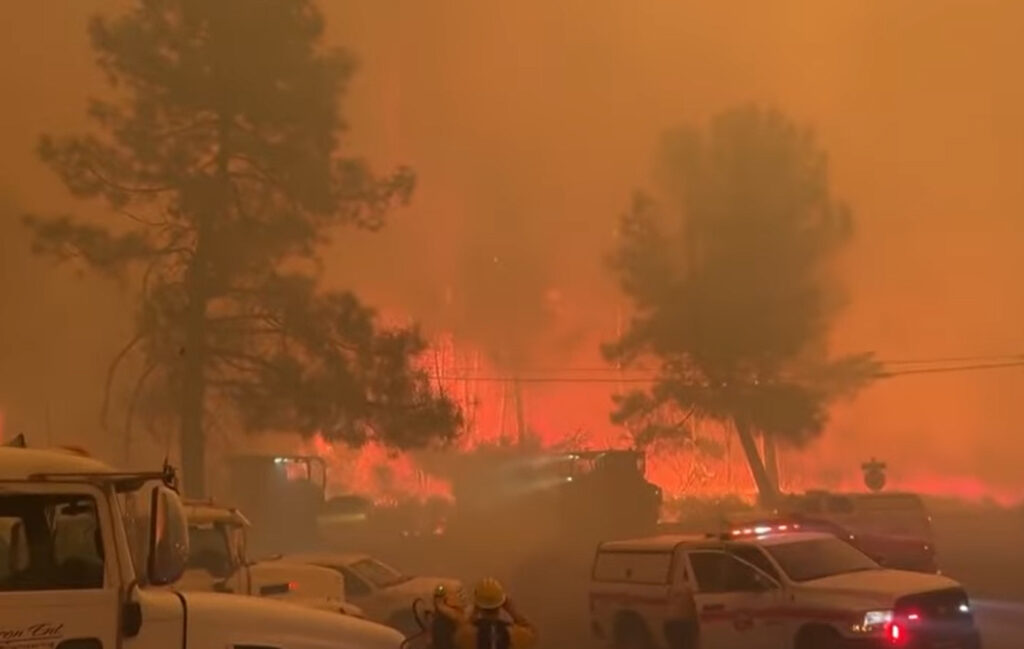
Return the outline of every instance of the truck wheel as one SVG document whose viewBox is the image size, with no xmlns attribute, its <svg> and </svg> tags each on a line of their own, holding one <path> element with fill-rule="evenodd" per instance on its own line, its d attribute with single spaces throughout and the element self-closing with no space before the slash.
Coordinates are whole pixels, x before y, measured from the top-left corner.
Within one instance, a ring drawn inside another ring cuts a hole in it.
<svg viewBox="0 0 1024 649">
<path fill-rule="evenodd" d="M 616 623 L 614 635 L 614 649 L 652 649 L 652 644 L 650 634 L 644 621 L 638 616 L 634 614 L 628 614 L 621 617 Z"/>
<path fill-rule="evenodd" d="M 794 645 L 794 649 L 841 649 L 842 645 L 842 639 L 836 631 L 830 627 L 824 626 L 806 626 L 799 631 Z"/>
</svg>

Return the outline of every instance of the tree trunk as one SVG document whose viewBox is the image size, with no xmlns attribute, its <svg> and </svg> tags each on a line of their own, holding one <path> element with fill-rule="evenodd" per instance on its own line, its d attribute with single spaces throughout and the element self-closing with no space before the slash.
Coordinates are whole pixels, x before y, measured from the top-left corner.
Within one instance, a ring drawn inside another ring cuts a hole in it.
<svg viewBox="0 0 1024 649">
<path fill-rule="evenodd" d="M 526 443 L 526 430 L 524 408 L 520 381 L 517 377 L 513 383 L 515 409 L 517 428 L 518 446 L 525 449 Z"/>
<path fill-rule="evenodd" d="M 201 239 L 196 248 L 196 255 L 186 281 L 189 302 L 186 315 L 182 386 L 182 402 L 180 440 L 180 456 L 183 469 L 183 486 L 187 497 L 200 498 L 205 497 L 205 437 L 203 424 L 206 353 L 205 349 L 207 297 L 203 268 L 204 259 L 201 253 L 203 245 Z"/>
<path fill-rule="evenodd" d="M 773 484 L 769 477 L 761 458 L 754 435 L 749 426 L 744 422 L 736 421 L 735 427 L 753 477 L 759 493 L 759 498 L 762 504 L 769 505 L 775 501 L 777 493 Z"/>
<path fill-rule="evenodd" d="M 228 148 L 230 121 L 228 116 L 220 114 L 218 127 L 219 143 L 215 184 L 215 197 L 209 210 L 197 214 L 195 251 L 185 282 L 188 304 L 186 314 L 181 416 L 180 449 L 185 493 L 188 497 L 203 498 L 206 492 L 204 411 L 205 405 L 207 352 L 206 348 L 207 308 L 210 295 L 208 283 L 208 251 L 211 222 L 218 218 L 225 218 L 230 201 L 231 183 L 228 166 L 230 154 Z"/>
</svg>

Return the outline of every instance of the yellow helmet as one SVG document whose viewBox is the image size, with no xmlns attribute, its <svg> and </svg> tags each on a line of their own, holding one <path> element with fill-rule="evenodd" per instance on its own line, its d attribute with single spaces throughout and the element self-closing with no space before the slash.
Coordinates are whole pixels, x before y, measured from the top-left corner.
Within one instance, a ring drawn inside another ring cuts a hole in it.
<svg viewBox="0 0 1024 649">
<path fill-rule="evenodd" d="M 506 603 L 507 597 L 504 589 L 500 582 L 493 578 L 485 578 L 478 583 L 474 591 L 474 606 L 479 609 L 484 610 L 494 610 L 499 609 Z"/>
</svg>

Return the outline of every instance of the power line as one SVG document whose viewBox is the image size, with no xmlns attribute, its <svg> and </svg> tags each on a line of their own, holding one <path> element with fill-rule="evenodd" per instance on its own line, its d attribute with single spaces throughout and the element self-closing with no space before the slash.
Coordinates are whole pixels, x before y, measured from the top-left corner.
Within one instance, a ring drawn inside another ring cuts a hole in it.
<svg viewBox="0 0 1024 649">
<path fill-rule="evenodd" d="M 882 366 L 895 365 L 928 365 L 944 363 L 1005 362 L 1012 366 L 1019 362 L 1024 362 L 1024 353 L 966 356 L 953 356 L 910 359 L 906 358 L 890 359 L 881 359 L 877 362 Z M 547 374 L 575 374 L 584 373 L 605 374 L 609 373 L 628 374 L 655 373 L 657 368 L 641 366 L 627 367 L 617 367 L 612 364 L 602 366 L 532 366 L 517 368 L 528 375 Z M 480 368 L 466 365 L 459 365 L 448 368 L 454 372 L 472 372 Z M 531 380 L 546 381 L 547 377 L 537 377 Z M 492 380 L 512 380 L 499 377 Z"/>
<path fill-rule="evenodd" d="M 552 384 L 653 384 L 659 380 L 659 376 L 637 377 L 571 377 L 537 376 L 456 375 L 432 374 L 434 380 L 447 380 L 469 382 L 495 382 L 499 383 L 510 382 Z M 913 375 L 967 372 L 1024 367 L 1024 359 L 998 363 L 983 363 L 968 365 L 954 365 L 943 367 L 934 367 L 888 370 L 881 370 L 874 377 L 882 379 Z"/>
<path fill-rule="evenodd" d="M 1024 360 L 1000 363 L 989 363 L 948 367 L 933 367 L 891 371 L 887 372 L 883 371 L 878 374 L 878 378 L 885 378 L 921 374 L 948 373 L 975 371 L 1020 367 L 1024 366 Z"/>
<path fill-rule="evenodd" d="M 1019 353 L 1009 354 L 941 357 L 924 359 L 907 359 L 885 360 L 880 362 L 884 365 L 914 365 L 942 363 L 981 362 L 1010 360 L 1015 361 L 1024 361 L 1024 354 Z"/>
</svg>

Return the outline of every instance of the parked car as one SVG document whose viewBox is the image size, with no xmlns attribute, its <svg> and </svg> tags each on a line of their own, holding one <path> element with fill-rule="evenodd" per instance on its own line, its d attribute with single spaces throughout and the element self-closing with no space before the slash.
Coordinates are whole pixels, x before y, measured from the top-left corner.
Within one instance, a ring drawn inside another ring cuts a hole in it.
<svg viewBox="0 0 1024 649">
<path fill-rule="evenodd" d="M 451 592 L 462 591 L 462 584 L 458 579 L 439 577 L 428 577 L 407 575 L 393 567 L 367 554 L 355 553 L 289 554 L 279 559 L 293 564 L 300 563 L 313 565 L 334 570 L 343 577 L 345 600 L 359 607 L 368 619 L 379 622 L 396 629 L 408 636 L 420 631 L 413 610 L 415 600 L 420 599 L 429 604 L 436 588 L 442 585 Z"/>
</svg>

